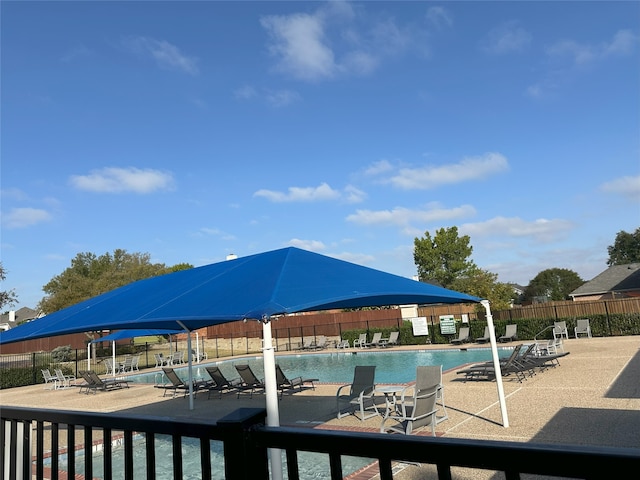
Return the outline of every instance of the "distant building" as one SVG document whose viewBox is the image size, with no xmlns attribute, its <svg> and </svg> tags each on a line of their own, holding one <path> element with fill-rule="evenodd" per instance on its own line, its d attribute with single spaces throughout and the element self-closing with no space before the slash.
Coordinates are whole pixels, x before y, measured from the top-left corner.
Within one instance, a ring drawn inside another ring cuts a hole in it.
<svg viewBox="0 0 640 480">
<path fill-rule="evenodd" d="M 640 297 L 640 263 L 629 264 L 612 266 L 592 279 L 573 291 L 568 295 L 575 301 L 586 301 Z"/>
<path fill-rule="evenodd" d="M 39 315 L 37 311 L 27 307 L 23 307 L 16 311 L 10 311 L 7 313 L 0 315 L 0 331 L 5 331 L 10 329 L 26 321 L 29 321 L 39 317 Z"/>
</svg>

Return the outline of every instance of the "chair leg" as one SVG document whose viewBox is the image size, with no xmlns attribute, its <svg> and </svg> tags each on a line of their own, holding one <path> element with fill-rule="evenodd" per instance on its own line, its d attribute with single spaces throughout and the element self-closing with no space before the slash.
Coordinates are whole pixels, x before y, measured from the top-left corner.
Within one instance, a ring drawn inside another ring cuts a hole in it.
<svg viewBox="0 0 640 480">
<path fill-rule="evenodd" d="M 448 419 L 448 415 L 446 409 L 444 398 L 444 392 L 442 387 L 441 387 L 437 390 L 436 403 L 439 399 L 440 403 L 441 407 L 442 407 L 443 415 L 439 417 L 438 416 L 434 416 L 435 422 L 432 423 L 436 424 L 434 423 L 439 423 L 443 421 Z M 435 428 L 435 425 L 432 427 Z"/>
</svg>

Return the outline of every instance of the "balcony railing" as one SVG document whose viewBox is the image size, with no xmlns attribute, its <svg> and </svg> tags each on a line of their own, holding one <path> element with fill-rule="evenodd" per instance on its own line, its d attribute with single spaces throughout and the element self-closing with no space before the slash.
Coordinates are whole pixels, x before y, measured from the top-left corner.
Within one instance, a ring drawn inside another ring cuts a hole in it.
<svg viewBox="0 0 640 480">
<path fill-rule="evenodd" d="M 179 420 L 173 418 L 2 407 L 0 411 L 0 438 L 2 452 L 0 470 L 4 480 L 57 479 L 62 476 L 59 472 L 59 456 L 66 451 L 62 446 L 93 445 L 100 441 L 104 451 L 102 468 L 105 480 L 117 479 L 134 480 L 134 435 L 144 435 L 144 454 L 147 480 L 156 480 L 155 438 L 159 435 L 169 435 L 172 439 L 172 456 L 162 461 L 172 461 L 173 479 L 183 479 L 182 440 L 188 437 L 199 440 L 201 479 L 210 480 L 213 472 L 227 480 L 267 480 L 269 476 L 267 448 L 277 448 L 285 451 L 288 480 L 299 480 L 298 457 L 299 452 L 319 452 L 328 454 L 331 480 L 343 479 L 342 455 L 377 459 L 381 480 L 392 480 L 392 462 L 406 462 L 437 465 L 438 479 L 451 479 L 451 467 L 465 467 L 503 472 L 508 480 L 519 479 L 522 473 L 588 479 L 608 479 L 616 477 L 616 472 L 640 472 L 640 450 L 630 449 L 568 446 L 361 433 L 284 427 L 265 427 L 264 422 L 266 414 L 264 409 L 240 409 L 217 421 Z M 85 455 L 83 471 L 76 471 L 76 454 L 67 456 L 66 478 L 83 477 L 87 479 L 95 478 L 92 455 Z M 124 473 L 114 474 L 111 440 L 115 435 L 122 440 L 124 455 Z M 212 463 L 210 441 L 222 441 L 225 462 Z"/>
</svg>

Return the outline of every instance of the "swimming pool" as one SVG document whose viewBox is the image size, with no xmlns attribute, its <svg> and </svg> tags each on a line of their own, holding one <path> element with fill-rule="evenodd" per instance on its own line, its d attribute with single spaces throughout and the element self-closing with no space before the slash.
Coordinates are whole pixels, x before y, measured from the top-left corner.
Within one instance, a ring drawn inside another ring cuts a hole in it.
<svg viewBox="0 0 640 480">
<path fill-rule="evenodd" d="M 395 351 L 368 351 L 294 354 L 276 356 L 276 360 L 289 378 L 300 376 L 318 378 L 320 382 L 344 384 L 352 381 L 354 367 L 360 365 L 376 365 L 375 383 L 405 383 L 415 380 L 416 366 L 421 365 L 443 365 L 443 370 L 451 369 L 470 362 L 481 362 L 491 360 L 491 350 L 487 348 L 473 348 L 468 350 L 458 349 Z M 214 362 L 228 379 L 238 377 L 234 364 L 249 364 L 257 376 L 264 377 L 262 355 Z M 126 379 L 136 383 L 162 383 L 162 373 L 156 372 L 130 376 Z M 210 378 L 201 363 L 193 366 L 193 374 L 195 378 Z M 188 370 L 186 366 L 175 370 L 184 381 L 188 378 Z M 504 351 L 510 347 L 503 347 Z"/>
<path fill-rule="evenodd" d="M 310 452 L 298 452 L 300 478 L 330 479 L 329 456 L 325 454 Z M 183 480 L 196 480 L 202 478 L 200 459 L 200 445 L 199 440 L 185 437 L 182 441 Z M 165 460 L 173 456 L 171 436 L 159 435 L 155 438 L 156 480 L 174 480 L 172 463 Z M 147 472 L 144 437 L 140 435 L 134 438 L 133 478 L 146 478 Z M 211 475 L 214 480 L 224 480 L 224 459 L 222 442 L 210 441 L 211 457 Z M 112 478 L 124 478 L 124 450 L 120 443 L 112 446 Z M 342 461 L 343 473 L 347 475 L 371 463 L 373 459 L 343 456 Z M 104 478 L 104 455 L 102 450 L 92 452 L 93 478 L 98 479 Z M 75 472 L 84 472 L 85 453 L 83 449 L 75 452 Z M 68 459 L 66 455 L 60 455 L 59 460 L 60 470 L 67 471 L 68 467 Z M 283 459 L 284 477 L 288 478 L 286 468 L 286 457 L 283 451 Z"/>
</svg>

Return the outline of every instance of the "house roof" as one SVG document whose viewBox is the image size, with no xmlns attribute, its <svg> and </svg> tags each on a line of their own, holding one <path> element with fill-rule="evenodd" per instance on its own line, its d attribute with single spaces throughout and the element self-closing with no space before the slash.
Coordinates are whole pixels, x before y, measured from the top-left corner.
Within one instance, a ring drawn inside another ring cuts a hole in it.
<svg viewBox="0 0 640 480">
<path fill-rule="evenodd" d="M 8 324 L 10 328 L 12 328 L 19 323 L 26 320 L 31 320 L 38 317 L 38 312 L 35 310 L 28 307 L 23 307 L 15 311 L 15 322 L 10 322 L 10 313 L 5 313 L 0 315 L 0 324 Z"/>
<path fill-rule="evenodd" d="M 577 296 L 599 294 L 615 291 L 620 292 L 635 290 L 640 290 L 640 263 L 633 263 L 628 264 L 612 266 L 592 279 L 570 293 L 570 296 Z"/>
</svg>

